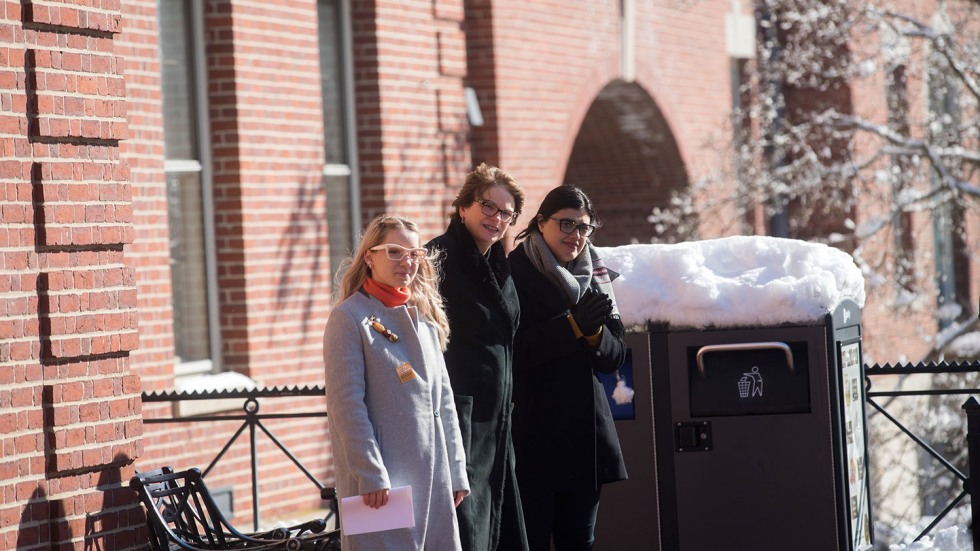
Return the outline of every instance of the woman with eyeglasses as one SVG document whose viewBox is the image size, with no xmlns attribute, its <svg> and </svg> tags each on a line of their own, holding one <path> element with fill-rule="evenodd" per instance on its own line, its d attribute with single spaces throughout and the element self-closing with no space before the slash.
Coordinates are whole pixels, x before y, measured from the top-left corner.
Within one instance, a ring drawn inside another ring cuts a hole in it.
<svg viewBox="0 0 980 551">
<path fill-rule="evenodd" d="M 456 399 L 456 408 L 466 448 L 467 466 L 471 493 L 457 511 L 463 546 L 465 551 L 526 550 L 527 546 L 516 479 L 511 431 L 512 392 L 513 387 L 512 362 L 514 337 L 519 318 L 519 303 L 510 272 L 502 239 L 506 231 L 516 220 L 524 204 L 525 194 L 514 178 L 499 168 L 481 164 L 467 176 L 454 202 L 447 232 L 426 244 L 430 249 L 442 251 L 443 277 L 439 287 L 445 302 L 453 337 L 444 355 Z"/>
<path fill-rule="evenodd" d="M 461 546 L 455 511 L 469 491 L 462 435 L 458 425 L 454 399 L 442 354 L 449 339 L 449 326 L 439 293 L 433 258 L 420 244 L 418 226 L 403 218 L 381 214 L 367 226 L 356 253 L 345 261 L 336 304 L 327 322 L 324 337 L 327 409 L 335 466 L 338 497 L 361 496 L 365 505 L 376 509 L 387 505 L 390 489 L 411 485 L 415 527 L 352 535 L 342 534 L 343 550 L 460 550 Z"/>
<path fill-rule="evenodd" d="M 588 239 L 600 224 L 588 195 L 574 186 L 561 186 L 549 191 L 529 225 L 516 237 L 523 242 L 508 257 L 521 305 L 521 321 L 516 338 L 514 364 L 515 376 L 514 436 L 518 476 L 530 549 L 548 551 L 553 543 L 557 551 L 592 549 L 601 485 L 626 479 L 627 474 L 611 412 L 602 385 L 595 374 L 616 372 L 625 359 L 624 327 L 617 312 L 611 282 L 615 274 L 606 268 Z"/>
</svg>

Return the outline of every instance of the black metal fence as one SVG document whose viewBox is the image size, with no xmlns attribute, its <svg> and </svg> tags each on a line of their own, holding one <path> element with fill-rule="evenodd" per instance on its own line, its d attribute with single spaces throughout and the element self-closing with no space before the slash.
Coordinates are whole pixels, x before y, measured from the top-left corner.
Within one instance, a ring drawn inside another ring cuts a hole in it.
<svg viewBox="0 0 980 551">
<path fill-rule="evenodd" d="M 258 470 L 257 435 L 259 431 L 265 434 L 276 446 L 318 490 L 320 496 L 329 496 L 329 491 L 280 440 L 262 421 L 273 419 L 322 418 L 327 416 L 324 408 L 314 411 L 264 414 L 260 412 L 259 398 L 266 399 L 324 396 L 324 388 L 318 386 L 314 387 L 265 388 L 246 390 L 231 390 L 200 392 L 180 392 L 142 393 L 143 403 L 158 402 L 173 402 L 194 400 L 243 399 L 242 414 L 205 415 L 184 417 L 150 418 L 143 419 L 145 424 L 218 422 L 240 423 L 238 428 L 203 472 L 205 478 L 247 428 L 249 440 L 254 531 L 258 531 L 260 523 Z"/>
<path fill-rule="evenodd" d="M 957 363 L 882 365 L 866 366 L 868 404 L 897 427 L 925 452 L 946 468 L 953 477 L 961 482 L 963 488 L 915 539 L 917 541 L 928 534 L 959 504 L 968 496 L 980 496 L 980 477 L 971 477 L 969 473 L 980 473 L 980 402 L 971 396 L 962 405 L 967 421 L 967 433 L 962 441 L 968 453 L 968 474 L 964 472 L 935 448 L 925 435 L 919 435 L 889 412 L 889 406 L 895 399 L 914 396 L 965 396 L 980 394 L 980 388 L 934 388 L 922 390 L 899 390 L 877 391 L 873 389 L 873 379 L 883 376 L 896 376 L 980 373 L 980 361 Z M 270 419 L 301 418 L 317 418 L 327 416 L 324 410 L 293 413 L 261 414 L 258 399 L 290 398 L 300 396 L 324 396 L 324 388 L 316 386 L 299 388 L 275 388 L 211 392 L 179 393 L 175 392 L 143 393 L 143 402 L 172 402 L 190 400 L 243 399 L 242 414 L 143 419 L 145 424 L 217 422 L 239 422 L 240 426 L 203 472 L 205 477 L 221 459 L 234 442 L 248 429 L 250 448 L 253 514 L 253 522 L 257 531 L 260 523 L 256 437 L 259 431 L 265 434 L 319 491 L 322 496 L 330 492 L 281 442 L 262 421 Z M 980 518 L 980 499 L 971 499 L 971 518 Z M 973 532 L 973 548 L 980 551 L 980 536 Z"/>
<path fill-rule="evenodd" d="M 967 496 L 971 496 L 971 515 L 973 519 L 980 518 L 980 499 L 975 498 L 980 490 L 980 481 L 969 474 L 980 475 L 980 404 L 972 395 L 980 393 L 980 388 L 957 387 L 952 385 L 946 388 L 908 389 L 877 391 L 873 389 L 873 379 L 884 376 L 895 376 L 959 374 L 965 378 L 968 374 L 980 373 L 980 361 L 968 362 L 951 362 L 865 366 L 867 381 L 867 404 L 892 423 L 924 452 L 945 468 L 948 473 L 962 484 L 962 489 L 945 506 L 929 525 L 922 530 L 913 541 L 918 541 L 928 534 L 950 514 Z M 955 442 L 946 443 L 952 449 L 967 450 L 967 473 L 962 472 L 945 454 L 936 449 L 935 442 L 931 442 L 927 435 L 917 434 L 907 424 L 902 422 L 890 412 L 889 407 L 897 399 L 915 396 L 970 396 L 962 406 L 967 419 L 967 432 L 960 441 L 964 447 L 957 447 Z M 973 548 L 980 551 L 980 534 L 973 530 Z M 874 450 L 869 450 L 870 455 L 874 455 Z"/>
</svg>

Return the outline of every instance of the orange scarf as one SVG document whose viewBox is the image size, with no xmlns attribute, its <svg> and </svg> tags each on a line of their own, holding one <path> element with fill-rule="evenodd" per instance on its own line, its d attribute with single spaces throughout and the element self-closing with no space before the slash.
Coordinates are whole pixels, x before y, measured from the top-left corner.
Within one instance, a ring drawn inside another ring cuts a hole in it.
<svg viewBox="0 0 980 551">
<path fill-rule="evenodd" d="M 385 306 L 389 308 L 406 304 L 412 294 L 408 287 L 397 288 L 378 282 L 371 278 L 367 278 L 363 286 L 364 290 L 369 294 L 380 300 Z"/>
</svg>

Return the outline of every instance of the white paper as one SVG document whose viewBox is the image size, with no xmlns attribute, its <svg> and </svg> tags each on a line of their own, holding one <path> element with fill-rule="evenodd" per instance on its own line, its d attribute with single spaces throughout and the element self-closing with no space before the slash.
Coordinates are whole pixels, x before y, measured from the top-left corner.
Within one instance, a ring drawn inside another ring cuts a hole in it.
<svg viewBox="0 0 980 551">
<path fill-rule="evenodd" d="M 415 525 L 411 486 L 393 487 L 389 492 L 387 504 L 377 509 L 371 508 L 364 504 L 363 496 L 358 495 L 340 499 L 340 510 L 341 530 L 344 535 L 353 535 L 394 529 L 411 527 Z"/>
</svg>

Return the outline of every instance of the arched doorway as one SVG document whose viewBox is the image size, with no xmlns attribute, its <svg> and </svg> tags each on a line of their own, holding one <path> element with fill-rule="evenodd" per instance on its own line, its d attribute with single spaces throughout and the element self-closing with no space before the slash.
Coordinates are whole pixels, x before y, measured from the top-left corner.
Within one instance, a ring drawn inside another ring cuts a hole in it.
<svg viewBox="0 0 980 551">
<path fill-rule="evenodd" d="M 568 162 L 563 184 L 581 187 L 594 202 L 604 227 L 593 235 L 596 245 L 610 246 L 634 243 L 667 242 L 683 241 L 688 237 L 680 227 L 697 227 L 692 219 L 678 226 L 657 228 L 647 219 L 655 207 L 667 207 L 673 192 L 682 192 L 688 185 L 688 175 L 673 135 L 661 111 L 649 94 L 637 84 L 616 80 L 604 87 L 592 103 L 579 130 Z"/>
</svg>

